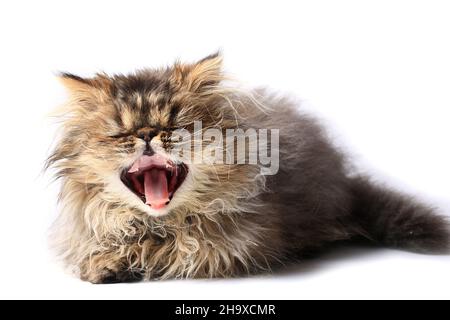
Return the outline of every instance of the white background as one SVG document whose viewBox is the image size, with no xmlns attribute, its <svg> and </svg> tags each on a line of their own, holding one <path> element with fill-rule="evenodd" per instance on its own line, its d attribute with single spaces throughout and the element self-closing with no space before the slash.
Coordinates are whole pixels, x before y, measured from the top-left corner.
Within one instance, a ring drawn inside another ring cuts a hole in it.
<svg viewBox="0 0 450 320">
<path fill-rule="evenodd" d="M 0 65 L 1 143 L 0 298 L 236 298 L 450 298 L 450 256 L 426 256 L 390 250 L 352 248 L 335 251 L 279 275 L 236 280 L 173 281 L 97 286 L 82 282 L 65 273 L 53 261 L 46 242 L 46 232 L 56 213 L 57 184 L 51 184 L 49 175 L 40 172 L 55 134 L 55 122 L 46 115 L 65 100 L 65 92 L 53 75 L 60 69 L 86 76 L 98 71 L 126 73 L 137 68 L 171 63 L 177 58 L 192 62 L 218 49 L 223 49 L 226 70 L 247 85 L 264 85 L 296 96 L 327 123 L 338 144 L 348 149 L 358 165 L 400 189 L 417 195 L 440 208 L 442 212 L 450 214 L 450 150 L 450 6 L 448 1 L 290 1 L 178 1 L 40 1 L 0 1 Z"/>
</svg>

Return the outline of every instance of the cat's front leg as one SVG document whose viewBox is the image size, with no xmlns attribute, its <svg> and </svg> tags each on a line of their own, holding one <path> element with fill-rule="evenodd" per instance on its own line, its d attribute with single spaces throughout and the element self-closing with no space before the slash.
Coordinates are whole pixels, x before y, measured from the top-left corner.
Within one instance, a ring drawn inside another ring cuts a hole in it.
<svg viewBox="0 0 450 320">
<path fill-rule="evenodd" d="M 85 281 L 88 281 L 95 284 L 102 284 L 126 282 L 134 282 L 142 280 L 144 274 L 139 270 L 130 268 L 129 264 L 125 258 L 113 252 L 106 252 L 102 253 L 97 253 L 85 259 L 80 266 L 80 278 Z"/>
</svg>

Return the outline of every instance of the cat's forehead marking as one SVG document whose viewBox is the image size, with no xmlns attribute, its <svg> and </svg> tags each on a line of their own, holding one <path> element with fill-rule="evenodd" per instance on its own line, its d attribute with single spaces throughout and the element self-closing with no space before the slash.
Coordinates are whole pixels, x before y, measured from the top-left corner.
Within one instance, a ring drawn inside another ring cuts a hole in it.
<svg viewBox="0 0 450 320">
<path fill-rule="evenodd" d="M 134 100 L 133 103 L 135 107 L 135 108 L 140 109 L 144 108 L 143 107 L 143 99 L 142 95 L 138 92 L 134 92 L 133 96 Z"/>
<path fill-rule="evenodd" d="M 151 100 L 149 101 L 150 103 L 149 113 L 147 114 L 147 118 L 150 123 L 155 123 L 159 125 L 166 126 L 168 125 L 168 119 L 169 121 L 168 112 L 169 99 L 165 93 L 160 93 L 158 94 L 154 94 L 149 97 Z"/>
<path fill-rule="evenodd" d="M 148 114 L 147 115 L 147 120 L 150 124 L 160 126 L 167 126 L 168 124 L 167 119 L 166 112 L 162 109 L 156 107 L 150 109 Z"/>
<path fill-rule="evenodd" d="M 135 131 L 141 127 L 150 126 L 159 126 L 163 127 L 171 125 L 173 117 L 172 105 L 171 100 L 176 91 L 173 85 L 165 74 L 157 74 L 142 73 L 131 76 L 119 78 L 116 86 L 117 90 L 117 102 L 119 118 L 122 123 L 125 130 L 130 131 Z"/>
<path fill-rule="evenodd" d="M 133 112 L 128 108 L 123 108 L 121 112 L 121 117 L 123 125 L 126 130 L 131 130 L 134 126 L 134 119 L 135 115 L 133 115 Z"/>
<path fill-rule="evenodd" d="M 151 92 L 146 95 L 146 98 L 149 104 L 150 105 L 154 107 L 157 106 L 158 102 L 160 99 L 161 93 L 155 92 Z"/>
<path fill-rule="evenodd" d="M 172 116 L 172 109 L 168 98 L 163 95 L 164 94 L 154 92 L 154 93 L 143 95 L 142 94 L 138 95 L 133 94 L 131 98 L 127 102 L 122 104 L 118 111 L 120 120 L 125 130 L 130 131 L 136 130 L 144 126 L 169 126 Z"/>
</svg>

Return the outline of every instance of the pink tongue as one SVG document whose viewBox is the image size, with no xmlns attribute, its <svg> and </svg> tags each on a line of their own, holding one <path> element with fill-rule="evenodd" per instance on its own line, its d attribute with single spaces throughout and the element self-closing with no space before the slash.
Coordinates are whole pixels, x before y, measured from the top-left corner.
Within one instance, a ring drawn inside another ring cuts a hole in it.
<svg viewBox="0 0 450 320">
<path fill-rule="evenodd" d="M 160 209 L 164 207 L 169 200 L 168 186 L 167 184 L 166 171 L 163 169 L 158 169 L 154 168 L 144 173 L 144 183 L 146 203 L 150 205 L 154 209 Z"/>
</svg>

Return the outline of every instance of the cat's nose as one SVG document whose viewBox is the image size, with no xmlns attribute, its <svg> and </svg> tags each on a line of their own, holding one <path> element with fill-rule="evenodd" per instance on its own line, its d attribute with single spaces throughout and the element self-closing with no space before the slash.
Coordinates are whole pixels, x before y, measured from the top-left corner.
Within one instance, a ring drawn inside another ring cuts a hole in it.
<svg viewBox="0 0 450 320">
<path fill-rule="evenodd" d="M 151 156 L 155 154 L 155 153 L 151 145 L 151 140 L 157 135 L 157 131 L 147 128 L 141 128 L 137 133 L 137 137 L 145 141 L 146 145 L 146 147 L 144 151 L 144 155 Z"/>
<path fill-rule="evenodd" d="M 143 128 L 144 129 L 140 129 L 137 133 L 137 137 L 143 140 L 148 143 L 150 143 L 153 138 L 154 137 L 158 134 L 157 133 L 156 131 L 151 129 Z"/>
</svg>

